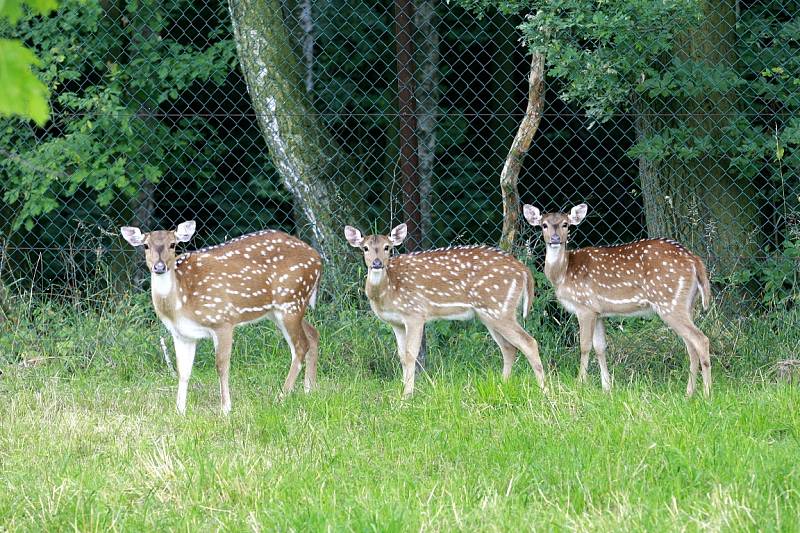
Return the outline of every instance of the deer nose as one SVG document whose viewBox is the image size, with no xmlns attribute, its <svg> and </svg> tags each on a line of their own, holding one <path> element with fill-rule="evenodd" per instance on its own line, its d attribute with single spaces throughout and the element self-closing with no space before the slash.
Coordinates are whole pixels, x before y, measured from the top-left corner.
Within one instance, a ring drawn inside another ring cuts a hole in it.
<svg viewBox="0 0 800 533">
<path fill-rule="evenodd" d="M 550 239 L 550 244 L 561 244 L 561 239 L 559 235 L 557 234 L 553 234 Z"/>
<path fill-rule="evenodd" d="M 166 264 L 162 261 L 157 261 L 153 266 L 153 272 L 157 274 L 162 274 L 166 272 L 167 270 Z"/>
<path fill-rule="evenodd" d="M 381 260 L 377 258 L 375 259 L 374 259 L 371 265 L 371 268 L 376 269 L 381 269 L 383 268 L 383 264 Z"/>
</svg>

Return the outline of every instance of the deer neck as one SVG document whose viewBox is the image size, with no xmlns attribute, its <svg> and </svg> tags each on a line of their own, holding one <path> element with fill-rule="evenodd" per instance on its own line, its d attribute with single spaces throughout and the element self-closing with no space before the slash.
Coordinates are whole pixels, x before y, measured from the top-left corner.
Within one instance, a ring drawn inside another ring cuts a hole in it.
<svg viewBox="0 0 800 533">
<path fill-rule="evenodd" d="M 179 283 L 173 268 L 168 272 L 161 275 L 151 274 L 151 295 L 154 306 L 158 314 L 170 318 L 174 318 L 175 311 L 179 310 L 182 306 L 179 296 Z"/>
<path fill-rule="evenodd" d="M 367 297 L 375 303 L 380 304 L 389 296 L 392 291 L 391 274 L 391 270 L 388 263 L 383 269 L 377 270 L 370 268 L 367 275 L 365 290 Z"/>
<path fill-rule="evenodd" d="M 546 245 L 546 253 L 544 273 L 553 286 L 557 287 L 562 284 L 568 271 L 569 253 L 565 244 L 556 248 Z"/>
</svg>

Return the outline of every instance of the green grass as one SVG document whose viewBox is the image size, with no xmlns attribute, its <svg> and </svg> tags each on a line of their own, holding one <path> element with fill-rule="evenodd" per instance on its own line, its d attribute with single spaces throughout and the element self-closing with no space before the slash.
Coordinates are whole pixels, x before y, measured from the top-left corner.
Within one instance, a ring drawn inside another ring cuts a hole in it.
<svg viewBox="0 0 800 533">
<path fill-rule="evenodd" d="M 500 381 L 501 356 L 485 332 L 473 324 L 438 324 L 430 329 L 430 364 L 412 400 L 401 401 L 399 371 L 390 330 L 357 310 L 337 309 L 337 320 L 319 320 L 330 308 L 315 312 L 323 336 L 319 390 L 309 396 L 299 392 L 279 403 L 276 395 L 288 368 L 288 351 L 270 324 L 251 326 L 236 334 L 231 375 L 233 411 L 227 419 L 219 414 L 217 381 L 209 342 L 199 350 L 186 417 L 174 413 L 175 380 L 164 366 L 157 340 L 162 333 L 145 305 L 137 304 L 99 313 L 66 313 L 44 308 L 3 332 L 4 362 L 0 379 L 0 529 L 17 530 L 356 530 L 361 531 L 474 530 L 800 530 L 800 388 L 773 380 L 770 361 L 792 356 L 797 347 L 796 315 L 732 323 L 711 315 L 703 324 L 714 345 L 715 391 L 711 400 L 683 398 L 688 362 L 681 343 L 656 322 L 629 322 L 610 328 L 615 388 L 610 396 L 601 392 L 594 365 L 591 383 L 580 387 L 574 380 L 577 364 L 572 323 L 552 326 L 552 318 L 527 324 L 541 342 L 551 391 L 544 397 L 525 362 L 519 359 L 511 382 Z M 45 335 L 44 323 L 61 327 L 61 335 Z M 28 368 L 20 362 L 32 359 L 40 362 Z"/>
</svg>

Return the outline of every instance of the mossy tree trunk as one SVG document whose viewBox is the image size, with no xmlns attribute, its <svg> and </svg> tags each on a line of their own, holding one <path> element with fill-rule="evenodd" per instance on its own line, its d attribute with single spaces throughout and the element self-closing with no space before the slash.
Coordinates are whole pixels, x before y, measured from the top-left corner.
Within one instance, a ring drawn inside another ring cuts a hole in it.
<svg viewBox="0 0 800 533">
<path fill-rule="evenodd" d="M 353 198 L 339 198 L 332 179 L 339 168 L 351 168 L 333 139 L 324 129 L 308 102 L 300 75 L 301 69 L 284 21 L 280 2 L 276 0 L 228 0 L 240 64 L 260 127 L 271 154 L 273 163 L 302 216 L 314 243 L 326 262 L 335 266 L 345 258 L 345 241 L 340 235 L 341 226 L 346 223 L 357 223 L 350 215 L 356 210 L 349 208 L 358 200 Z"/>
<path fill-rule="evenodd" d="M 694 139 L 704 138 L 711 141 L 712 148 L 706 153 L 689 157 L 675 155 L 656 161 L 641 156 L 639 167 L 647 227 L 650 237 L 663 236 L 676 238 L 698 253 L 707 261 L 712 274 L 729 275 L 756 254 L 758 249 L 758 236 L 752 229 L 758 227 L 757 190 L 748 178 L 741 178 L 717 148 L 723 143 L 726 129 L 736 114 L 735 94 L 711 90 L 699 94 L 682 97 L 680 101 L 663 104 L 643 101 L 638 107 L 637 128 L 638 141 L 643 142 L 672 128 L 686 128 Z M 708 71 L 731 68 L 735 59 L 735 3 L 731 0 L 705 0 L 703 7 L 703 20 L 676 42 L 677 59 L 702 64 Z M 680 152 L 679 147 L 672 147 L 671 153 Z"/>
</svg>

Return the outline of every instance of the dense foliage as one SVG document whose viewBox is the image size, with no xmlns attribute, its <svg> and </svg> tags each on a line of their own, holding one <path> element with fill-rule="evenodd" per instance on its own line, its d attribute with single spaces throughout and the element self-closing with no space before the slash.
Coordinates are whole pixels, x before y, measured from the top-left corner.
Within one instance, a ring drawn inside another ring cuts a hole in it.
<svg viewBox="0 0 800 533">
<path fill-rule="evenodd" d="M 738 6 L 718 0 L 513 1 L 465 0 L 464 7 L 482 12 L 479 18 L 457 6 L 438 3 L 435 23 L 439 36 L 437 143 L 432 199 L 433 243 L 494 242 L 501 224 L 497 179 L 525 101 L 526 47 L 547 53 L 546 115 L 520 177 L 521 197 L 546 209 L 564 208 L 580 199 L 591 204 L 595 218 L 574 236 L 579 244 L 601 244 L 633 239 L 649 232 L 676 235 L 710 261 L 715 279 L 741 284 L 769 302 L 793 299 L 800 162 L 798 6 L 764 0 Z M 68 0 L 52 18 L 23 17 L 16 27 L 2 29 L 3 35 L 20 39 L 42 59 L 37 73 L 52 93 L 53 119 L 43 128 L 8 119 L 0 123 L 0 190 L 0 232 L 10 264 L 22 267 L 12 276 L 45 285 L 88 276 L 101 262 L 126 268 L 115 226 L 129 222 L 150 228 L 192 217 L 201 221 L 200 239 L 210 242 L 266 225 L 296 231 L 297 211 L 273 167 L 239 71 L 226 3 L 85 1 Z M 298 68 L 311 68 L 314 87 L 297 87 L 319 118 L 324 132 L 347 156 L 338 172 L 339 202 L 360 200 L 359 211 L 377 230 L 390 226 L 400 211 L 396 107 L 396 64 L 392 1 L 331 0 L 313 4 L 313 64 L 306 67 L 300 46 L 304 31 L 297 19 L 297 5 L 284 3 L 284 16 Z M 694 204 L 672 206 L 682 195 L 707 204 L 722 198 L 715 212 L 701 212 Z"/>
<path fill-rule="evenodd" d="M 680 217 L 677 225 L 648 219 L 651 232 L 664 231 L 696 246 L 707 247 L 711 256 L 718 252 L 678 226 L 691 224 L 692 214 L 705 224 L 728 223 L 729 227 L 701 228 L 718 240 L 734 226 L 741 226 L 740 239 L 754 241 L 752 261 L 736 259 L 735 268 L 720 269 L 716 274 L 738 284 L 760 278 L 767 302 L 793 296 L 798 238 L 796 227 L 800 203 L 800 31 L 800 4 L 768 1 L 742 5 L 716 0 L 629 1 L 561 0 L 467 0 L 461 3 L 482 14 L 492 9 L 526 16 L 520 28 L 530 50 L 546 54 L 548 76 L 556 80 L 559 100 L 580 107 L 585 114 L 587 128 L 628 115 L 636 122 L 636 141 L 628 147 L 627 157 L 639 159 L 644 208 L 648 211 L 648 200 L 664 202 Z M 708 217 L 701 209 L 682 209 L 672 203 L 680 192 L 697 195 L 702 203 L 714 203 L 722 195 L 731 195 L 730 201 L 719 203 L 730 210 L 749 204 L 757 209 L 737 211 L 735 217 Z M 648 187 L 648 180 L 661 180 L 660 187 Z M 720 191 L 716 183 L 724 180 L 727 190 Z M 695 179 L 700 186 L 680 186 Z"/>
<path fill-rule="evenodd" d="M 32 44 L 42 58 L 41 77 L 53 93 L 53 117 L 44 129 L 7 121 L 0 132 L 0 145 L 14 153 L 0 164 L 3 180 L 3 233 L 12 243 L 45 248 L 52 261 L 45 260 L 44 277 L 65 275 L 60 252 L 69 240 L 93 243 L 101 230 L 112 231 L 120 221 L 133 219 L 136 206 L 148 201 L 158 206 L 158 212 L 167 220 L 188 209 L 207 219 L 226 218 L 219 213 L 238 213 L 228 224 L 217 228 L 219 232 L 234 231 L 244 217 L 268 224 L 273 221 L 268 212 L 259 213 L 252 204 L 257 196 L 283 198 L 271 183 L 267 154 L 240 151 L 240 139 L 259 135 L 252 125 L 227 115 L 248 108 L 244 102 L 226 100 L 224 94 L 239 82 L 234 68 L 235 49 L 227 28 L 219 24 L 204 29 L 198 22 L 204 19 L 219 20 L 224 13 L 223 6 L 200 6 L 181 0 L 173 2 L 119 3 L 65 1 L 56 16 L 45 20 L 24 19 L 15 34 Z M 243 187 L 230 194 L 225 183 L 239 183 L 243 177 L 255 184 L 252 188 Z M 159 224 L 150 214 L 147 225 Z M 143 199 L 142 190 L 152 197 Z"/>
<path fill-rule="evenodd" d="M 17 39 L 0 38 L 0 117 L 17 116 L 32 119 L 40 126 L 44 124 L 49 116 L 48 93 L 47 87 L 32 71 L 32 67 L 41 63 L 34 53 Z M 34 14 L 45 15 L 57 7 L 56 0 L 4 0 L 0 5 L 0 28 L 8 24 L 14 25 L 23 15 L 26 6 Z"/>
</svg>

